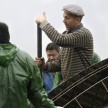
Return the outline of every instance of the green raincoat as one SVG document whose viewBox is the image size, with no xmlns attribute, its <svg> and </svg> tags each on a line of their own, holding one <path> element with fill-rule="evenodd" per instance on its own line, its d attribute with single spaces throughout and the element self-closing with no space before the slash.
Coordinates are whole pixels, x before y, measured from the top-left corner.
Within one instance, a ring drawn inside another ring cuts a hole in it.
<svg viewBox="0 0 108 108">
<path fill-rule="evenodd" d="M 52 101 L 47 98 L 47 95 L 43 87 L 42 79 L 41 79 L 39 70 L 33 59 L 26 53 L 16 48 L 16 46 L 10 43 L 8 44 L 0 44 L 0 108 L 28 108 L 27 99 L 28 98 L 32 104 L 33 104 L 35 108 L 56 108 L 53 103 Z"/>
</svg>

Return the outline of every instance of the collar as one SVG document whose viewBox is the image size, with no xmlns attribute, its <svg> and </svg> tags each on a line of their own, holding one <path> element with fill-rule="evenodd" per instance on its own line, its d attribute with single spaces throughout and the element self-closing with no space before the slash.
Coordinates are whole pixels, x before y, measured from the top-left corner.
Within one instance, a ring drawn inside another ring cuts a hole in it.
<svg viewBox="0 0 108 108">
<path fill-rule="evenodd" d="M 68 31 L 68 33 L 71 33 L 76 31 L 83 27 L 83 25 L 84 24 L 80 23 L 81 24 Z"/>
</svg>

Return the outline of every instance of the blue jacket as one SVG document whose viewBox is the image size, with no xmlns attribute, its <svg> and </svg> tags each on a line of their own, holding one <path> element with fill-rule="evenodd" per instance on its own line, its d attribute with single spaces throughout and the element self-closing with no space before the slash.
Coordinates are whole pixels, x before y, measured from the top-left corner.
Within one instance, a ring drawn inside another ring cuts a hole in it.
<svg viewBox="0 0 108 108">
<path fill-rule="evenodd" d="M 48 73 L 43 72 L 42 75 L 45 89 L 47 93 L 51 91 L 53 88 L 54 81 L 54 77 L 53 74 L 48 72 Z"/>
</svg>

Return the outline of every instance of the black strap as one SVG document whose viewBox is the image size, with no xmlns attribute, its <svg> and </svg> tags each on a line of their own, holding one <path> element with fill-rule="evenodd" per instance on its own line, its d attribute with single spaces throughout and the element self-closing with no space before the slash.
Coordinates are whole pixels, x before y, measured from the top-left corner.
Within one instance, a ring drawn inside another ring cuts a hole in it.
<svg viewBox="0 0 108 108">
<path fill-rule="evenodd" d="M 75 48 L 75 49 L 78 53 L 82 62 L 82 63 L 84 66 L 84 67 L 88 68 L 87 67 L 91 66 L 91 64 L 85 55 L 82 49 L 78 48 Z"/>
</svg>

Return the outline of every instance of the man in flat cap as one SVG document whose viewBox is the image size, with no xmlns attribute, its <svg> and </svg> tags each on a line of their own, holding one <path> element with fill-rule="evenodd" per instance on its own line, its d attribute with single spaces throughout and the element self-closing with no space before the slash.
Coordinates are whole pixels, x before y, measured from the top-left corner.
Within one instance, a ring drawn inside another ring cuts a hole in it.
<svg viewBox="0 0 108 108">
<path fill-rule="evenodd" d="M 93 38 L 91 32 L 86 28 L 85 28 L 81 22 L 84 15 L 84 13 L 81 7 L 77 5 L 71 4 L 70 5 L 64 6 L 63 9 L 63 15 L 64 19 L 63 21 L 66 27 L 66 32 L 65 30 L 62 34 L 60 33 L 47 21 L 46 16 L 45 14 L 36 18 L 36 23 L 40 25 L 40 28 L 44 31 L 51 41 L 52 41 L 57 45 L 61 47 L 61 52 L 60 52 L 58 60 L 52 63 L 48 62 L 47 63 L 43 62 L 39 62 L 41 61 L 41 58 L 36 58 L 36 62 L 37 62 L 39 66 L 41 64 L 44 70 L 53 72 L 60 71 L 61 71 L 62 76 L 63 80 L 65 80 L 70 77 L 71 77 L 75 74 L 82 71 L 83 70 L 90 65 L 91 61 L 92 61 L 93 51 Z"/>
</svg>

